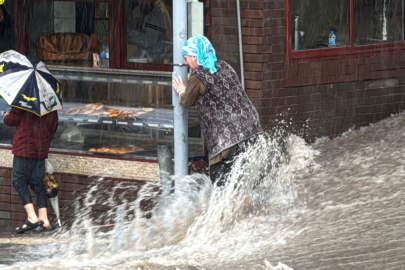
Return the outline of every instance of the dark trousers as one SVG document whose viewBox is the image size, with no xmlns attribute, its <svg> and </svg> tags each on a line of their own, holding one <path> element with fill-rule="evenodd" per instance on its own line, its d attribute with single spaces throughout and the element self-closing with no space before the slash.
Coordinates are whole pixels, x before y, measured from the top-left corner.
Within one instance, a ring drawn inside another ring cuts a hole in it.
<svg viewBox="0 0 405 270">
<path fill-rule="evenodd" d="M 239 154 L 247 150 L 249 146 L 255 143 L 257 139 L 257 135 L 256 135 L 248 139 L 231 148 L 228 156 L 221 161 L 212 165 L 210 165 L 209 170 L 210 174 L 210 178 L 213 184 L 219 187 L 224 186 L 227 181 L 227 178 L 230 172 L 232 171 L 234 162 L 235 162 Z M 241 163 L 242 167 L 246 162 L 244 159 Z"/>
<path fill-rule="evenodd" d="M 36 196 L 37 200 L 37 205 L 38 209 L 47 207 L 47 200 L 45 187 L 43 183 L 43 179 L 45 175 L 45 159 L 31 159 L 14 156 L 13 163 L 13 185 L 20 197 L 24 206 L 28 204 L 32 203 L 31 196 L 28 186 L 33 190 Z"/>
</svg>

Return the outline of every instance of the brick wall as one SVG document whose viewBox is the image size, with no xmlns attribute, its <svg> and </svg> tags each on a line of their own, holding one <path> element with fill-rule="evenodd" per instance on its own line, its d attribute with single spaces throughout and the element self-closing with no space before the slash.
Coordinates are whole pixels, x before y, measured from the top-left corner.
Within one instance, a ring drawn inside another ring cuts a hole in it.
<svg viewBox="0 0 405 270">
<path fill-rule="evenodd" d="M 58 195 L 59 204 L 62 223 L 69 225 L 76 219 L 74 208 L 76 203 L 83 207 L 83 198 L 90 192 L 90 186 L 94 186 L 98 183 L 97 195 L 98 199 L 96 204 L 91 207 L 90 216 L 97 218 L 102 216 L 110 209 L 108 206 L 102 205 L 111 195 L 115 203 L 120 204 L 124 198 L 131 202 L 135 201 L 138 191 L 145 182 L 143 181 L 116 179 L 110 179 L 106 178 L 101 180 L 96 177 L 90 177 L 79 175 L 62 174 L 54 173 L 55 179 L 60 187 Z M 27 217 L 24 208 L 18 195 L 11 182 L 12 170 L 4 167 L 0 169 L 0 227 L 4 230 L 12 230 L 23 223 Z M 56 222 L 56 217 L 48 198 L 48 212 L 50 220 Z M 31 192 L 33 204 L 36 205 L 36 200 L 35 195 Z M 106 221 L 101 219 L 98 222 L 103 225 Z M 82 199 L 78 199 L 80 196 Z"/>
<path fill-rule="evenodd" d="M 335 136 L 354 126 L 358 127 L 387 118 L 390 114 L 402 111 L 405 107 L 405 52 L 391 54 L 383 51 L 380 55 L 368 56 L 359 56 L 345 59 L 286 63 L 285 50 L 285 0 L 241 0 L 243 45 L 245 68 L 245 80 L 246 90 L 259 112 L 263 126 L 270 127 L 274 125 L 274 120 L 281 117 L 292 121 L 294 130 L 300 130 L 302 135 L 309 140 L 323 136 Z M 237 51 L 237 45 L 236 1 L 230 0 L 215 0 L 212 6 L 213 19 L 220 25 L 223 20 L 226 26 L 213 27 L 212 40 L 220 58 L 232 62 L 232 66 L 238 66 L 239 58 L 233 56 Z M 302 126 L 309 127 L 303 130 Z M 227 45 L 228 40 L 232 46 Z"/>
<path fill-rule="evenodd" d="M 112 199 L 116 206 L 122 204 L 125 199 L 128 203 L 133 202 L 137 199 L 138 191 L 146 182 L 142 180 L 112 179 L 107 177 L 103 178 L 95 176 L 90 177 L 83 175 L 72 174 L 54 173 L 55 180 L 59 185 L 58 199 L 62 223 L 69 226 L 78 218 L 77 213 L 75 213 L 75 204 L 79 205 L 82 209 L 84 206 L 84 199 L 90 194 L 91 188 L 97 186 L 96 190 L 94 191 L 97 202 L 89 209 L 90 216 L 94 218 L 97 224 L 106 224 L 111 222 L 111 220 L 106 220 L 106 212 L 112 209 L 102 204 Z M 27 218 L 26 213 L 19 196 L 12 184 L 12 168 L 0 167 L 0 227 L 4 230 L 12 230 L 16 227 L 21 225 Z M 194 161 L 189 163 L 189 174 L 200 173 L 207 173 L 207 165 L 205 161 Z M 56 216 L 48 198 L 48 211 L 50 220 L 54 223 L 56 222 Z M 34 194 L 31 190 L 32 200 L 35 207 L 36 199 Z"/>
</svg>

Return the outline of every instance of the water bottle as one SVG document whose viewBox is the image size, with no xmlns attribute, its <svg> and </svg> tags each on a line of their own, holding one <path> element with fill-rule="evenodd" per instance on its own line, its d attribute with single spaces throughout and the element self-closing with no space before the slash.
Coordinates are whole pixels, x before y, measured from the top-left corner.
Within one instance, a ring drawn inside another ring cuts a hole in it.
<svg viewBox="0 0 405 270">
<path fill-rule="evenodd" d="M 336 37 L 334 33 L 334 31 L 330 31 L 329 38 L 328 48 L 329 47 L 336 47 Z"/>
<path fill-rule="evenodd" d="M 102 45 L 101 52 L 100 50 L 101 66 L 103 68 L 109 68 L 109 46 L 107 45 Z"/>
</svg>

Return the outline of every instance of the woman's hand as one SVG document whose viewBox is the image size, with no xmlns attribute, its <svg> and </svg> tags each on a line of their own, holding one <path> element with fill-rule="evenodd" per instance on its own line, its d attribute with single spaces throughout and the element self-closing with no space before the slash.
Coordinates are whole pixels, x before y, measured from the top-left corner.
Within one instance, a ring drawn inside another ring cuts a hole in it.
<svg viewBox="0 0 405 270">
<path fill-rule="evenodd" d="M 177 94 L 180 95 L 184 93 L 186 88 L 186 87 L 183 82 L 181 77 L 179 76 L 180 77 L 175 77 L 173 81 L 173 87 L 174 87 Z"/>
</svg>

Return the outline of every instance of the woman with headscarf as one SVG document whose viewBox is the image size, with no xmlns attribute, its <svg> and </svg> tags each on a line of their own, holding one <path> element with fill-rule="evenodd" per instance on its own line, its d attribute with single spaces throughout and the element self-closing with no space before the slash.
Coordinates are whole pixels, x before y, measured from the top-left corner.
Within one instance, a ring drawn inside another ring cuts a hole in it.
<svg viewBox="0 0 405 270">
<path fill-rule="evenodd" d="M 3 3 L 3 5 L 0 5 L 0 53 L 1 53 L 8 50 L 14 49 L 14 38 L 15 40 L 14 31 L 14 23 L 13 19 L 9 14 L 5 8 Z"/>
<path fill-rule="evenodd" d="M 210 176 L 212 182 L 219 186 L 225 185 L 227 175 L 232 169 L 232 165 L 237 155 L 246 149 L 249 143 L 254 141 L 255 136 L 263 132 L 261 127 L 258 113 L 246 94 L 234 69 L 226 61 L 217 60 L 215 51 L 209 40 L 203 36 L 197 36 L 187 40 L 182 50 L 182 54 L 188 67 L 192 70 L 186 87 L 180 77 L 174 79 L 173 86 L 179 95 L 180 103 L 184 108 L 189 108 L 195 105 L 199 118 L 205 141 L 209 154 Z"/>
</svg>

